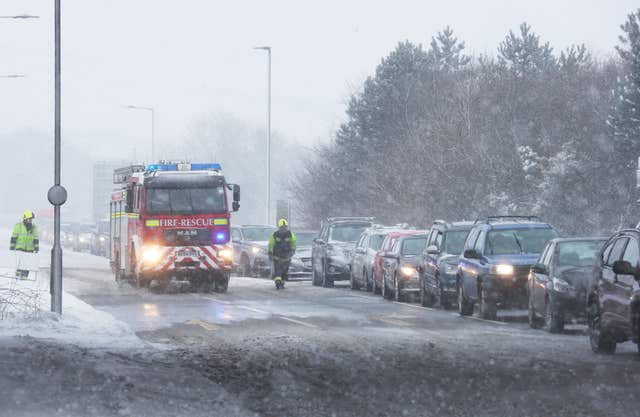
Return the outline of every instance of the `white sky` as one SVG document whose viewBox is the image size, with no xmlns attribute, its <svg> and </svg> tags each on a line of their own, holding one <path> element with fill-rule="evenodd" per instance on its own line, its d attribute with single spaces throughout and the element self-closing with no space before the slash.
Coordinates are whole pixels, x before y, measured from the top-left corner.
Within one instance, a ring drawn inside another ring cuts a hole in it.
<svg viewBox="0 0 640 417">
<path fill-rule="evenodd" d="M 384 1 L 321 1 L 115 0 L 63 0 L 63 114 L 64 140 L 86 149 L 91 158 L 131 155 L 135 147 L 139 155 L 148 151 L 149 125 L 147 113 L 123 109 L 125 104 L 155 105 L 158 142 L 167 143 L 183 138 L 192 119 L 205 112 L 224 111 L 252 123 L 264 123 L 266 107 L 266 55 L 251 49 L 255 45 L 271 45 L 273 49 L 273 129 L 292 139 L 308 144 L 328 137 L 343 117 L 346 98 L 402 39 L 427 44 L 432 35 L 449 24 L 466 44 L 470 53 L 493 53 L 510 28 L 515 29 L 525 20 L 558 50 L 572 43 L 585 43 L 600 56 L 612 54 L 625 16 L 639 6 L 636 0 L 534 0 L 525 2 L 512 0 Z M 53 108 L 53 0 L 0 0 L 0 15 L 28 13 L 42 16 L 39 20 L 0 20 L 0 74 L 26 73 L 25 79 L 0 79 L 0 129 L 5 133 L 25 129 L 52 132 Z"/>
</svg>

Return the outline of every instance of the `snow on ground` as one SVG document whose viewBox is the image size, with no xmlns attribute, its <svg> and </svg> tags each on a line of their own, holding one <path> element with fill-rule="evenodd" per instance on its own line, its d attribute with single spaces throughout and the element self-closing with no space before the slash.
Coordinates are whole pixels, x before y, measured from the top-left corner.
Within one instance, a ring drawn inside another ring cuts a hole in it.
<svg viewBox="0 0 640 417">
<path fill-rule="evenodd" d="M 33 265 L 28 280 L 17 280 L 14 273 L 19 255 L 24 262 L 26 258 L 21 254 L 8 249 L 10 231 L 0 229 L 0 300 L 4 298 L 5 304 L 0 303 L 0 336 L 30 336 L 35 338 L 62 341 L 88 347 L 113 348 L 132 348 L 143 347 L 144 343 L 136 336 L 129 326 L 105 312 L 97 310 L 68 292 L 63 292 L 62 297 L 63 303 L 61 316 L 51 312 L 51 297 L 49 293 L 49 257 L 50 249 L 45 247 L 35 258 L 29 261 Z M 99 258 L 73 254 L 65 259 L 73 262 L 82 261 L 91 263 L 107 261 Z"/>
</svg>

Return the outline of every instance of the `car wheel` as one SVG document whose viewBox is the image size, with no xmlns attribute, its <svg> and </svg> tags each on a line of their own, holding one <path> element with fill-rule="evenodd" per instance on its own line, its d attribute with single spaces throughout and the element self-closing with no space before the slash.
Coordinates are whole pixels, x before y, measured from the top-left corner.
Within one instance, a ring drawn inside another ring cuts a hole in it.
<svg viewBox="0 0 640 417">
<path fill-rule="evenodd" d="M 367 272 L 366 268 L 364 269 L 363 270 L 363 275 L 365 287 L 366 291 L 368 292 L 372 291 L 372 284 L 370 280 L 369 275 Z"/>
<path fill-rule="evenodd" d="M 391 293 L 389 289 L 387 287 L 386 276 L 387 275 L 383 274 L 381 289 L 381 293 L 384 299 L 391 299 L 392 294 Z"/>
<path fill-rule="evenodd" d="M 372 292 L 375 296 L 375 294 L 379 294 L 381 293 L 381 289 L 379 288 L 378 287 L 374 277 L 372 273 Z"/>
<path fill-rule="evenodd" d="M 441 308 L 445 310 L 447 310 L 451 308 L 451 302 L 446 298 L 442 284 L 440 284 L 439 289 L 439 303 Z"/>
<path fill-rule="evenodd" d="M 615 353 L 617 345 L 615 340 L 602 328 L 601 319 L 597 299 L 592 301 L 590 306 L 588 307 L 589 313 L 588 312 L 589 335 L 590 343 L 593 353 L 611 354 Z"/>
<path fill-rule="evenodd" d="M 564 318 L 563 314 L 559 311 L 557 309 L 549 299 L 546 303 L 545 316 L 545 329 L 550 333 L 561 333 L 564 328 Z"/>
<path fill-rule="evenodd" d="M 351 290 L 358 290 L 360 289 L 360 285 L 356 280 L 355 275 L 354 277 L 353 272 L 350 272 L 350 286 Z"/>
<path fill-rule="evenodd" d="M 480 318 L 487 320 L 497 320 L 497 307 L 495 301 L 489 299 L 486 289 L 481 284 L 479 290 L 480 298 L 479 308 L 480 310 Z"/>
<path fill-rule="evenodd" d="M 427 290 L 424 284 L 424 280 L 422 280 L 422 282 L 420 286 L 420 291 L 421 305 L 424 307 L 432 307 L 434 303 L 433 302 L 433 297 L 431 293 L 427 291 Z"/>
<path fill-rule="evenodd" d="M 541 326 L 540 319 L 539 319 L 535 310 L 534 301 L 531 294 L 531 291 L 529 291 L 528 304 L 528 321 L 531 328 L 535 329 L 539 329 Z"/>
<path fill-rule="evenodd" d="M 470 316 L 473 312 L 473 304 L 466 299 L 462 285 L 458 282 L 457 288 L 458 308 L 458 312 L 460 316 Z"/>
<path fill-rule="evenodd" d="M 399 281 L 395 272 L 394 275 L 393 281 L 394 285 L 394 291 L 393 295 L 394 297 L 394 301 L 398 302 L 402 300 L 402 295 L 400 290 Z"/>
<path fill-rule="evenodd" d="M 322 281 L 322 287 L 327 288 L 333 287 L 333 282 L 328 275 L 326 265 L 326 261 L 327 260 L 323 261 Z"/>
</svg>

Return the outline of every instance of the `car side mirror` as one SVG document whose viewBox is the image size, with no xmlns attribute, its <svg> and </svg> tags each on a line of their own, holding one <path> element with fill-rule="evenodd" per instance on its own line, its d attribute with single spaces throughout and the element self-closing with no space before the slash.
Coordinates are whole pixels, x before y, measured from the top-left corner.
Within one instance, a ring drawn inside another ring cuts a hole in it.
<svg viewBox="0 0 640 417">
<path fill-rule="evenodd" d="M 464 257 L 470 259 L 480 259 L 481 257 L 481 255 L 474 249 L 468 249 L 464 251 L 463 256 Z"/>
<path fill-rule="evenodd" d="M 321 245 L 325 244 L 325 242 L 320 238 L 316 238 L 312 241 L 315 243 Z"/>
<path fill-rule="evenodd" d="M 638 276 L 638 268 L 633 266 L 627 261 L 622 260 L 618 260 L 613 263 L 613 271 L 615 274 L 626 275 L 633 275 L 637 280 Z"/>
<path fill-rule="evenodd" d="M 355 249 L 355 253 L 360 254 L 365 254 L 366 252 L 364 248 L 360 247 Z"/>
<path fill-rule="evenodd" d="M 536 263 L 531 267 L 531 271 L 534 273 L 545 275 L 548 275 L 548 270 L 546 266 L 540 263 Z"/>
<path fill-rule="evenodd" d="M 429 245 L 426 250 L 427 254 L 432 255 L 438 255 L 440 252 L 439 248 L 435 245 Z"/>
</svg>

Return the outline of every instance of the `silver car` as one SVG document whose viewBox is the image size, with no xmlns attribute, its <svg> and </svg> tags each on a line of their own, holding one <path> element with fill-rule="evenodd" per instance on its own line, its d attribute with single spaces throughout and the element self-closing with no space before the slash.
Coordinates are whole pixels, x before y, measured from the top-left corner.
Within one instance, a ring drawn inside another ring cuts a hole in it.
<svg viewBox="0 0 640 417">
<path fill-rule="evenodd" d="M 376 255 L 381 248 L 382 243 L 389 232 L 396 229 L 379 227 L 373 227 L 364 231 L 357 243 L 350 265 L 351 277 L 350 281 L 351 289 L 359 289 L 363 287 L 368 291 L 372 291 L 373 285 L 373 264 Z"/>
</svg>

